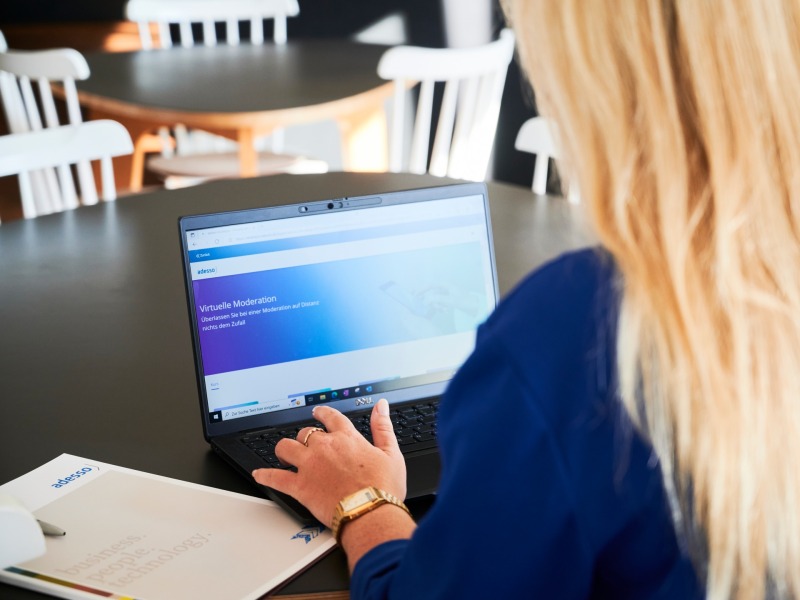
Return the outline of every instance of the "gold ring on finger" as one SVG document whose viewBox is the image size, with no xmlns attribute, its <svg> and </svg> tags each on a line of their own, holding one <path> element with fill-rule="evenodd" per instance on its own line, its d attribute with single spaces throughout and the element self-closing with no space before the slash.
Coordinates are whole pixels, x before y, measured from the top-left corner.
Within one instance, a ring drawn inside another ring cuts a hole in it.
<svg viewBox="0 0 800 600">
<path fill-rule="evenodd" d="M 321 432 L 325 432 L 325 430 L 321 428 L 317 427 L 314 427 L 306 434 L 302 442 L 304 446 L 308 447 L 308 443 L 309 439 L 314 433 Z"/>
</svg>

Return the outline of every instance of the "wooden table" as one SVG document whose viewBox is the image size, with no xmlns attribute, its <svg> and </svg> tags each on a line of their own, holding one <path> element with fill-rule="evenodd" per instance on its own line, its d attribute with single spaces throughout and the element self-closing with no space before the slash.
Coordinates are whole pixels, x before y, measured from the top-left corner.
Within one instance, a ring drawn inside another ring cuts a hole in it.
<svg viewBox="0 0 800 600">
<path fill-rule="evenodd" d="M 428 176 L 357 173 L 332 173 L 323 175 L 281 176 L 221 181 L 175 191 L 134 196 L 31 220 L 5 223 L 0 227 L 0 329 L 2 333 L 0 391 L 0 484 L 19 476 L 65 452 L 109 463 L 247 494 L 255 490 L 209 449 L 202 435 L 177 227 L 178 216 L 421 187 L 445 181 Z M 587 239 L 578 222 L 576 207 L 559 198 L 534 197 L 528 188 L 489 183 L 490 205 L 501 295 L 507 293 L 529 270 L 564 250 L 585 245 Z M 322 599 L 347 597 L 348 578 L 344 555 L 338 549 L 280 591 L 282 595 Z M 0 597 L 15 600 L 44 597 L 36 593 L 0 584 Z"/>
<path fill-rule="evenodd" d="M 276 128 L 328 119 L 336 120 L 342 136 L 344 165 L 348 170 L 385 171 L 388 163 L 384 103 L 392 95 L 392 84 L 378 77 L 376 66 L 387 46 L 362 44 L 346 40 L 308 40 L 290 42 L 282 46 L 272 44 L 181 48 L 119 53 L 93 53 L 85 55 L 92 75 L 78 84 L 79 99 L 91 118 L 110 118 L 123 122 L 137 145 L 158 127 L 182 124 L 212 132 L 238 141 L 242 177 L 256 175 L 256 153 L 253 142 L 256 137 L 268 135 Z M 131 190 L 141 189 L 142 152 L 134 154 L 138 163 L 131 165 Z"/>
</svg>

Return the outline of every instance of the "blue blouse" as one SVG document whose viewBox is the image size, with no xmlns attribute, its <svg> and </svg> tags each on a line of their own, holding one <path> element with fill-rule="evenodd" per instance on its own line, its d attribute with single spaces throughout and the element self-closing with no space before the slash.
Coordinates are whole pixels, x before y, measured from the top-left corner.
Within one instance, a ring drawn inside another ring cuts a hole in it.
<svg viewBox="0 0 800 600">
<path fill-rule="evenodd" d="M 615 392 L 615 329 L 619 300 L 615 285 L 617 277 L 611 258 L 600 251 L 585 250 L 563 256 L 532 274 L 500 304 L 478 333 L 476 349 L 454 379 L 441 402 L 438 429 L 443 471 L 436 502 L 420 523 L 411 540 L 391 541 L 372 549 L 357 564 L 350 583 L 352 598 L 635 598 L 701 598 L 703 594 L 689 560 L 679 549 L 658 464 L 649 444 L 635 432 Z"/>
</svg>

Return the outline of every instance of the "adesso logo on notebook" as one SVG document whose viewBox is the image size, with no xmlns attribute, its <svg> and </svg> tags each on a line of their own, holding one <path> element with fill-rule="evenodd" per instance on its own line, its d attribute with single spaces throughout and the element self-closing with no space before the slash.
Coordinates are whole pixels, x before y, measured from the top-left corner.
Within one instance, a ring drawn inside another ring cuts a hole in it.
<svg viewBox="0 0 800 600">
<path fill-rule="evenodd" d="M 67 485 L 73 481 L 90 473 L 100 469 L 97 467 L 93 467 L 87 466 L 80 469 L 73 473 L 63 477 L 59 479 L 54 483 L 51 484 L 51 487 L 57 489 L 61 488 Z"/>
</svg>

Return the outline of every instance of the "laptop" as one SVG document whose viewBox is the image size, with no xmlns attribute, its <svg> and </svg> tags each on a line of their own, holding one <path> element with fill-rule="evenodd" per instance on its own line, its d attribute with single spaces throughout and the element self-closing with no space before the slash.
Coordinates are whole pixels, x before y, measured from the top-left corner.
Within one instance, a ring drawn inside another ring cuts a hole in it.
<svg viewBox="0 0 800 600">
<path fill-rule="evenodd" d="M 274 456 L 274 446 L 281 437 L 294 437 L 301 427 L 314 423 L 312 407 L 325 403 L 345 413 L 368 440 L 370 408 L 382 397 L 388 400 L 398 440 L 407 462 L 409 500 L 436 492 L 440 467 L 436 435 L 438 400 L 456 371 L 474 348 L 476 328 L 496 306 L 498 291 L 486 187 L 479 183 L 452 185 L 179 218 L 179 228 L 204 435 L 213 449 L 254 485 L 304 523 L 314 522 L 310 512 L 293 498 L 254 483 L 250 472 L 264 466 L 287 468 Z"/>
</svg>

